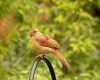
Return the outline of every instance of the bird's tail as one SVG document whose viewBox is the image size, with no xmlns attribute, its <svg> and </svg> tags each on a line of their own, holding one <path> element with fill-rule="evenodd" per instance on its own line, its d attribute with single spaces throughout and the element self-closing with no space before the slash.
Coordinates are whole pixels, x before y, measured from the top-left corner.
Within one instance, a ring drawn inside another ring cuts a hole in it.
<svg viewBox="0 0 100 80">
<path fill-rule="evenodd" d="M 68 63 L 64 58 L 59 52 L 60 51 L 58 51 L 54 49 L 53 48 L 53 53 L 59 58 L 63 65 L 64 69 L 68 70 L 69 71 L 71 69 Z"/>
</svg>

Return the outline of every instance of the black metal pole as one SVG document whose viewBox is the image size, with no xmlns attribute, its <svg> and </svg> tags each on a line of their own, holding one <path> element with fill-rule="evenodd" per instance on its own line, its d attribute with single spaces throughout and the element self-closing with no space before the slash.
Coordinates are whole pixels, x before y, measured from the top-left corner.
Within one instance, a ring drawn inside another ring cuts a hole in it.
<svg viewBox="0 0 100 80">
<path fill-rule="evenodd" d="M 29 80 L 34 80 L 34 76 L 35 74 L 36 68 L 40 61 L 43 60 L 47 65 L 49 69 L 52 79 L 52 80 L 56 80 L 56 78 L 54 70 L 51 63 L 50 62 L 48 58 L 44 55 L 40 55 L 36 57 L 35 61 L 32 66 L 30 75 Z"/>
</svg>

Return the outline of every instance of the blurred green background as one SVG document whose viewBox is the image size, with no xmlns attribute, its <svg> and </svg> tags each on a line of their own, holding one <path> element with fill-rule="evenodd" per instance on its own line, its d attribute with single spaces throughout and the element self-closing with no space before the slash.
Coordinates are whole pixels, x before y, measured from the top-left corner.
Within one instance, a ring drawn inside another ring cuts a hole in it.
<svg viewBox="0 0 100 80">
<path fill-rule="evenodd" d="M 57 78 L 57 80 L 100 80 L 100 0 L 0 0 L 0 80 L 28 80 L 31 67 L 34 61 L 36 54 L 30 47 L 29 44 L 29 31 L 34 23 L 34 25 L 36 25 L 39 30 L 46 35 L 48 35 L 58 41 L 58 42 L 61 46 L 61 52 L 63 56 L 67 59 L 72 69 L 72 71 L 68 73 L 69 72 L 64 71 L 60 62 L 56 57 L 51 57 L 54 55 L 50 54 L 48 56 L 54 68 Z M 35 79 L 36 80 L 51 80 L 50 74 L 45 63 L 41 62 L 38 67 L 36 72 Z"/>
</svg>

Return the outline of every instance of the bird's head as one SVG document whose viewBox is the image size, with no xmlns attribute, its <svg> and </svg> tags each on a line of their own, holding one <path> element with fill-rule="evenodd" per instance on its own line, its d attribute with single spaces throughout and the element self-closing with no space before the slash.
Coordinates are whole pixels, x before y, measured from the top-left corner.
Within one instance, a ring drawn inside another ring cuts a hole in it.
<svg viewBox="0 0 100 80">
<path fill-rule="evenodd" d="M 30 31 L 29 34 L 31 36 L 35 36 L 38 31 L 34 26 Z"/>
</svg>

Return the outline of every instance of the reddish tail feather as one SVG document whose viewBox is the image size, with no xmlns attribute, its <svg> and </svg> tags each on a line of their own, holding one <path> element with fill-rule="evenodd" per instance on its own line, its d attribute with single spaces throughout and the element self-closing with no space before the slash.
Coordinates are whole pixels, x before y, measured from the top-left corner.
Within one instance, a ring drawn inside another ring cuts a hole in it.
<svg viewBox="0 0 100 80">
<path fill-rule="evenodd" d="M 59 58 L 62 63 L 64 67 L 64 69 L 68 70 L 69 72 L 70 68 L 70 67 L 68 63 L 64 58 L 57 50 L 53 49 L 54 54 Z"/>
</svg>

